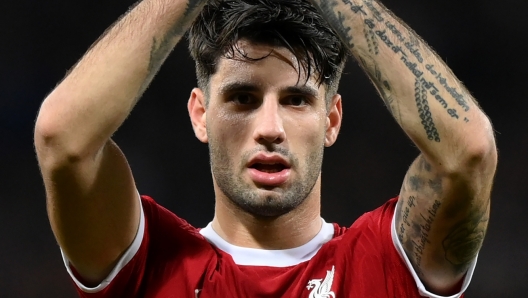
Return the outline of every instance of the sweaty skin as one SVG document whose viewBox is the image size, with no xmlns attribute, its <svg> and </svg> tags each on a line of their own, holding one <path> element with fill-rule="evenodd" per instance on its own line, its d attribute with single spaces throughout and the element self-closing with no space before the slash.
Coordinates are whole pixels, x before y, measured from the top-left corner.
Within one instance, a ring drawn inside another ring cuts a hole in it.
<svg viewBox="0 0 528 298">
<path fill-rule="evenodd" d="M 233 244 L 247 247 L 283 249 L 300 246 L 315 236 L 320 229 L 320 176 L 324 146 L 332 145 L 337 135 L 341 119 L 340 97 L 336 95 L 328 111 L 325 102 L 325 87 L 316 83 L 314 78 L 299 77 L 298 68 L 295 57 L 286 49 L 240 41 L 239 48 L 252 58 L 267 57 L 256 61 L 244 60 L 239 57 L 232 59 L 221 58 L 216 72 L 211 78 L 207 109 L 203 105 L 205 92 L 195 89 L 190 98 L 190 113 L 196 134 L 201 141 L 209 143 L 211 162 L 216 198 L 216 206 L 213 227 L 224 239 Z M 281 185 L 262 185 L 253 179 L 248 164 L 250 160 L 260 154 L 280 157 L 290 165 L 288 178 Z M 292 229 L 284 229 L 286 223 Z"/>
</svg>

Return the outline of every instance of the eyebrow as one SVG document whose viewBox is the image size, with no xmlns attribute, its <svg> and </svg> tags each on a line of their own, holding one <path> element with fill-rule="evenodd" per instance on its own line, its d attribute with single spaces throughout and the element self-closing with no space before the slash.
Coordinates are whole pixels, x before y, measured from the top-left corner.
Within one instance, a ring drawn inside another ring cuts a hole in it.
<svg viewBox="0 0 528 298">
<path fill-rule="evenodd" d="M 255 92 L 260 90 L 259 86 L 255 84 L 243 82 L 230 82 L 232 83 L 227 83 L 223 85 L 220 89 L 220 94 L 226 94 L 236 92 Z M 304 85 L 302 86 L 289 86 L 281 89 L 280 93 L 300 94 L 316 98 L 318 98 L 319 94 L 318 90 L 314 88 L 309 86 Z"/>
<path fill-rule="evenodd" d="M 254 92 L 259 90 L 260 89 L 257 85 L 249 83 L 243 82 L 232 82 L 224 84 L 220 87 L 219 93 L 224 94 L 236 92 Z"/>
<path fill-rule="evenodd" d="M 282 91 L 287 93 L 300 94 L 308 96 L 315 98 L 318 98 L 319 94 L 317 90 L 312 87 L 304 85 L 305 86 L 291 86 L 283 89 Z"/>
</svg>

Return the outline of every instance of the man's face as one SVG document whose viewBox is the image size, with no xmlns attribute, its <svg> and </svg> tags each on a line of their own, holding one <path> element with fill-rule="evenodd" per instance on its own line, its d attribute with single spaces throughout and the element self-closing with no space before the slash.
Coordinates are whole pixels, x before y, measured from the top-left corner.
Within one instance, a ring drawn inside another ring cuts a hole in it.
<svg viewBox="0 0 528 298">
<path fill-rule="evenodd" d="M 320 175 L 328 124 L 324 85 L 318 86 L 314 78 L 307 80 L 302 71 L 299 77 L 297 60 L 293 54 L 286 49 L 240 41 L 238 45 L 242 53 L 250 58 L 266 58 L 256 61 L 243 58 L 238 52 L 233 59 L 221 58 L 217 66 L 217 72 L 211 77 L 209 87 L 209 102 L 206 112 L 206 130 L 210 153 L 210 160 L 214 181 L 217 187 L 230 201 L 243 210 L 257 216 L 273 217 L 282 215 L 294 209 L 302 203 L 312 191 Z"/>
</svg>

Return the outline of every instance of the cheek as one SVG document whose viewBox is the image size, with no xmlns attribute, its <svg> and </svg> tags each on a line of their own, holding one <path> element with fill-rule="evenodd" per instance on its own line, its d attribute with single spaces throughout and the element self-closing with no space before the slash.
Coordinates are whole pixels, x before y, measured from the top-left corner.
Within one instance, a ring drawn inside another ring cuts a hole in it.
<svg viewBox="0 0 528 298">
<path fill-rule="evenodd" d="M 247 117 L 242 117 L 241 115 L 227 112 L 223 110 L 219 110 L 213 112 L 208 120 L 208 136 L 222 142 L 224 148 L 229 144 L 236 144 L 237 146 L 244 141 L 244 138 L 247 137 L 247 132 L 249 127 L 250 121 Z"/>
<path fill-rule="evenodd" d="M 289 121 L 291 129 L 290 138 L 301 138 L 307 142 L 311 144 L 316 144 L 321 142 L 321 138 L 325 135 L 326 127 L 326 118 L 324 114 L 319 113 L 315 113 L 310 115 L 303 115 L 300 117 L 294 117 Z"/>
</svg>

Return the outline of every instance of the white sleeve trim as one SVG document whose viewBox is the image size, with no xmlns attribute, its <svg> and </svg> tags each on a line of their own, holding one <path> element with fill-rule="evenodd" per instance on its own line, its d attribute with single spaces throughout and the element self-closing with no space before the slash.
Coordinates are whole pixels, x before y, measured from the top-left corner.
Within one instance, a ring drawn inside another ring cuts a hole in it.
<svg viewBox="0 0 528 298">
<path fill-rule="evenodd" d="M 459 298 L 466 290 L 469 285 L 474 272 L 475 267 L 477 262 L 478 254 L 477 255 L 470 265 L 464 279 L 460 292 L 454 295 L 450 296 L 443 296 L 437 295 L 432 293 L 427 290 L 418 276 L 406 254 L 400 241 L 397 235 L 396 225 L 395 222 L 396 212 L 394 212 L 391 227 L 391 232 L 393 243 L 400 256 L 401 256 L 412 275 L 415 281 L 420 295 L 424 297 L 433 298 Z"/>
<path fill-rule="evenodd" d="M 135 255 L 139 249 L 141 245 L 144 235 L 145 226 L 145 222 L 144 213 L 139 194 L 138 195 L 140 202 L 140 221 L 137 233 L 134 240 L 113 269 L 110 273 L 100 284 L 95 287 L 87 287 L 80 282 L 75 276 L 72 271 L 69 259 L 67 257 L 61 248 L 62 257 L 68 273 L 79 289 L 86 293 L 96 293 L 101 291 L 105 289 L 112 281 L 117 275 L 130 261 Z"/>
</svg>

